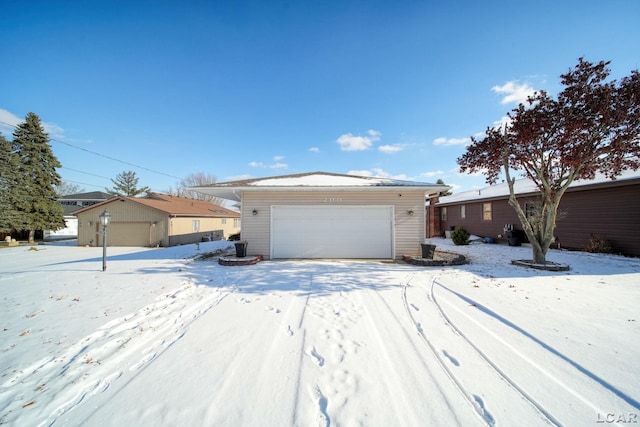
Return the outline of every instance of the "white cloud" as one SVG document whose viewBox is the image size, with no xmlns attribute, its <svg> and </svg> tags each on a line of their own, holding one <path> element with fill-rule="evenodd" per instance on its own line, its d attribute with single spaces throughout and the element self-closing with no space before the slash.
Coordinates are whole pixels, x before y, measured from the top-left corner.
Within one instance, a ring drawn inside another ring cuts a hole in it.
<svg viewBox="0 0 640 427">
<path fill-rule="evenodd" d="M 308 151 L 317 153 L 318 152 L 321 150 L 317 147 L 311 147 Z"/>
<path fill-rule="evenodd" d="M 468 145 L 471 141 L 472 140 L 468 137 L 462 138 L 450 138 L 441 137 L 437 138 L 433 141 L 434 145 L 438 146 L 442 145 L 443 146 L 447 146 Z"/>
<path fill-rule="evenodd" d="M 496 129 L 504 129 L 506 125 L 507 127 L 510 126 L 511 122 L 512 121 L 510 117 L 506 115 L 504 115 L 498 120 L 493 122 L 493 128 Z M 479 134 L 480 138 L 486 134 L 484 132 Z"/>
<path fill-rule="evenodd" d="M 4 109 L 0 109 L 0 130 L 5 136 L 12 135 L 15 127 L 16 126 L 23 121 L 23 120 L 12 113 Z"/>
<path fill-rule="evenodd" d="M 382 153 L 392 154 L 403 150 L 405 148 L 402 146 L 397 144 L 395 145 L 383 145 L 379 147 L 379 151 L 384 152 Z"/>
<path fill-rule="evenodd" d="M 369 149 L 373 143 L 380 140 L 381 136 L 381 132 L 374 130 L 370 130 L 366 132 L 368 136 L 354 136 L 353 134 L 349 133 L 341 135 L 336 141 L 341 147 L 341 151 L 361 151 Z"/>
<path fill-rule="evenodd" d="M 431 171 L 420 174 L 421 177 L 430 178 L 438 176 L 442 176 L 446 173 L 440 170 L 436 170 L 438 171 Z"/>
<path fill-rule="evenodd" d="M 520 84 L 516 81 L 510 81 L 501 86 L 494 86 L 491 90 L 500 95 L 505 95 L 500 103 L 505 104 L 517 103 L 515 104 L 525 103 L 528 96 L 532 95 L 536 91 L 527 83 Z"/>
<path fill-rule="evenodd" d="M 16 126 L 25 121 L 24 118 L 19 117 L 5 109 L 0 109 L 0 131 L 4 136 L 12 135 Z M 59 139 L 64 137 L 64 129 L 55 123 L 47 122 L 41 122 L 45 132 L 52 138 Z"/>
<path fill-rule="evenodd" d="M 284 159 L 284 156 L 274 156 L 273 161 L 274 159 L 274 163 L 268 164 L 262 163 L 264 162 L 259 162 L 253 161 L 249 163 L 250 168 L 251 167 L 258 168 L 281 169 L 286 169 L 288 168 L 288 164 L 279 161 Z"/>
<path fill-rule="evenodd" d="M 46 133 L 48 134 L 50 138 L 60 139 L 64 137 L 64 129 L 56 124 L 55 123 L 47 122 L 42 122 L 42 124 Z"/>
</svg>

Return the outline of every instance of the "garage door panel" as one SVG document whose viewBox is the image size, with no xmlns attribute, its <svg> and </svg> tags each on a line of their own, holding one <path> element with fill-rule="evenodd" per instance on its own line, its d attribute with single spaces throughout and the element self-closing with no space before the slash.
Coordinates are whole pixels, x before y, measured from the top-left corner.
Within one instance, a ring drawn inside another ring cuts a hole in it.
<svg viewBox="0 0 640 427">
<path fill-rule="evenodd" d="M 108 228 L 107 242 L 109 246 L 149 246 L 149 223 L 132 223 L 116 222 L 110 224 Z"/>
<path fill-rule="evenodd" d="M 273 206 L 272 211 L 272 258 L 391 258 L 393 237 L 393 206 L 326 206 Z"/>
</svg>

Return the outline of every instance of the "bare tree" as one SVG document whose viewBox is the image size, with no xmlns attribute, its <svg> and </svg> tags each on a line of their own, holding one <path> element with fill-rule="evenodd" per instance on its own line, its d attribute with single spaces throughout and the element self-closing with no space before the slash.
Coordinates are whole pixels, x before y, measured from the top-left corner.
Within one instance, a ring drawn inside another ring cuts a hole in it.
<svg viewBox="0 0 640 427">
<path fill-rule="evenodd" d="M 56 192 L 61 196 L 76 194 L 85 192 L 86 190 L 77 184 L 66 181 L 62 181 L 59 185 L 55 186 Z"/>
<path fill-rule="evenodd" d="M 174 194 L 180 197 L 188 198 L 206 201 L 220 206 L 224 201 L 216 196 L 205 194 L 191 190 L 189 187 L 205 186 L 207 185 L 216 183 L 218 178 L 214 175 L 203 172 L 199 172 L 190 174 L 184 178 L 177 184 L 176 190 L 170 189 L 170 194 Z"/>
</svg>

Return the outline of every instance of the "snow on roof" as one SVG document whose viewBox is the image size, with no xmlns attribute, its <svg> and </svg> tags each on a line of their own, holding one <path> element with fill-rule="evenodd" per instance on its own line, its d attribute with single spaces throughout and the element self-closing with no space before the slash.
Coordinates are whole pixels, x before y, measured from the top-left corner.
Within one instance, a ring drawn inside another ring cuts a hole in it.
<svg viewBox="0 0 640 427">
<path fill-rule="evenodd" d="M 450 186 L 443 184 L 437 184 L 393 179 L 389 178 L 348 175 L 323 172 L 306 173 L 262 178 L 258 178 L 222 183 L 217 183 L 199 187 L 191 187 L 192 190 L 231 200 L 240 200 L 240 193 L 244 191 L 256 191 L 277 190 L 299 188 L 306 190 L 322 190 L 331 188 L 348 190 L 357 189 L 385 189 L 401 187 L 409 187 L 433 193 L 448 190 Z"/>
<path fill-rule="evenodd" d="M 438 205 L 449 204 L 475 200 L 501 198 L 509 196 L 509 188 L 507 182 L 492 185 L 482 188 L 454 194 L 440 198 Z M 527 178 L 523 178 L 515 181 L 514 185 L 515 193 L 519 195 L 534 193 L 539 191 L 534 182 Z M 576 180 L 569 187 L 573 188 L 590 185 L 601 184 L 614 181 L 601 174 L 597 174 L 593 180 Z M 615 181 L 621 181 L 635 179 L 640 179 L 640 171 L 627 170 L 617 177 Z"/>
<path fill-rule="evenodd" d="M 248 185 L 257 186 L 297 187 L 301 186 L 318 187 L 324 187 L 383 186 L 413 186 L 434 185 L 425 183 L 390 179 L 391 178 L 357 176 L 349 175 L 330 174 L 318 172 L 308 174 L 290 175 L 255 180 Z"/>
</svg>

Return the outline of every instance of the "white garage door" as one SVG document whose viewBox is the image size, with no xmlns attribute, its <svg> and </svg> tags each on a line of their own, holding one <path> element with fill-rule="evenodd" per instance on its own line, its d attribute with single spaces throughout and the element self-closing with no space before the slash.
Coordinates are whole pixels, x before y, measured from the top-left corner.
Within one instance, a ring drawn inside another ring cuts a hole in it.
<svg viewBox="0 0 640 427">
<path fill-rule="evenodd" d="M 393 206 L 273 206 L 271 214 L 271 258 L 393 258 Z"/>
</svg>

